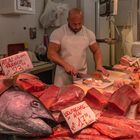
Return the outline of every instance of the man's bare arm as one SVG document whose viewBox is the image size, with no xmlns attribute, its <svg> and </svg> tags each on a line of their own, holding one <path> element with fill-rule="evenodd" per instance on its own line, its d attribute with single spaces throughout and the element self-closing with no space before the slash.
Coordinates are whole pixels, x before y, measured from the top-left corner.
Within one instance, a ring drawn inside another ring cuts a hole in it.
<svg viewBox="0 0 140 140">
<path fill-rule="evenodd" d="M 51 42 L 49 44 L 48 50 L 48 54 L 47 54 L 49 59 L 55 63 L 63 67 L 67 73 L 72 74 L 70 75 L 75 75 L 77 72 L 75 68 L 64 60 L 59 54 L 59 52 L 61 48 L 62 47 L 58 44 Z"/>
<path fill-rule="evenodd" d="M 101 50 L 97 43 L 95 43 L 89 46 L 91 51 L 92 51 L 94 59 L 95 60 L 96 70 L 100 71 L 105 75 L 107 75 L 105 76 L 109 75 L 108 71 L 107 70 L 103 68 L 103 62 Z"/>
</svg>

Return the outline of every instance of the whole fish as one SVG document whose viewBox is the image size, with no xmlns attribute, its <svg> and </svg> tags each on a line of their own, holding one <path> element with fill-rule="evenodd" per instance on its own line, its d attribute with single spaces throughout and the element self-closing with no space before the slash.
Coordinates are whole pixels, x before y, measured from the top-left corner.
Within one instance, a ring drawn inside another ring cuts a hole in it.
<svg viewBox="0 0 140 140">
<path fill-rule="evenodd" d="M 38 99 L 26 92 L 20 91 L 19 89 L 11 88 L 0 95 L 0 133 L 5 134 L 11 135 L 26 136 L 36 137 L 37 136 L 48 136 L 53 133 L 52 129 L 55 124 L 54 118 L 52 117 L 50 113 L 43 105 Z"/>
</svg>

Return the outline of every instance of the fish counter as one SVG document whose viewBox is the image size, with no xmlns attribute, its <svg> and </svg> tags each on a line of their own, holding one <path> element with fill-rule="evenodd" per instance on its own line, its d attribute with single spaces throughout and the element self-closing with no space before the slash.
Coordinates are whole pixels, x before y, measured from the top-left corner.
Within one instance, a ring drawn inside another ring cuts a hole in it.
<svg viewBox="0 0 140 140">
<path fill-rule="evenodd" d="M 136 140 L 140 139 L 140 97 L 139 86 L 140 72 L 132 73 L 128 74 L 128 73 L 114 71 L 110 71 L 109 83 L 106 81 L 94 83 L 95 79 L 89 84 L 81 81 L 81 79 L 77 80 L 73 85 L 68 85 L 60 88 L 54 85 L 46 85 L 35 76 L 31 74 L 23 73 L 18 76 L 13 82 L 14 84 L 14 88 L 11 88 L 2 93 L 0 100 L 0 108 L 2 109 L 0 117 L 1 122 L 0 127 L 1 133 L 9 134 L 15 136 L 10 136 L 3 140 L 72 140 L 74 139 L 79 140 L 83 139 L 84 140 L 115 140 L 113 139 L 124 140 L 128 139 L 132 140 Z M 132 79 L 138 74 L 137 80 Z M 94 113 L 91 118 L 91 111 Z M 3 82 L 4 87 L 5 86 L 5 82 Z M 71 119 L 71 122 L 67 121 Z M 90 108 L 91 110 L 86 111 Z M 66 111 L 66 117 L 64 113 L 65 113 Z M 6 138 L 4 135 L 3 138 Z"/>
</svg>

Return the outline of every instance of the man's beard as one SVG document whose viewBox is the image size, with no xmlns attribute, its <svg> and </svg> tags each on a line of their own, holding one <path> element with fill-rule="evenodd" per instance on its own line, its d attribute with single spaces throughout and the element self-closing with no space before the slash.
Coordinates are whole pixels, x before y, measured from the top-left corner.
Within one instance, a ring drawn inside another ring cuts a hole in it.
<svg viewBox="0 0 140 140">
<path fill-rule="evenodd" d="M 76 33 L 75 34 L 79 32 L 82 28 L 82 27 L 78 29 L 73 29 L 68 23 L 68 26 L 72 32 Z"/>
</svg>

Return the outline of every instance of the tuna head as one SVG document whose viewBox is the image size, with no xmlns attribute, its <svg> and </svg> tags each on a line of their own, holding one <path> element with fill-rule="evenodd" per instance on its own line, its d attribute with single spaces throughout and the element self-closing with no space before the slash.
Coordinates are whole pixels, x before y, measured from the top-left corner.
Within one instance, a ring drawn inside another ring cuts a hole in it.
<svg viewBox="0 0 140 140">
<path fill-rule="evenodd" d="M 55 122 L 53 118 L 50 114 L 48 110 L 44 107 L 38 99 L 31 95 L 25 92 L 11 88 L 3 93 L 0 97 L 0 133 L 11 134 L 23 136 L 50 136 L 48 135 L 52 134 L 52 125 L 55 125 Z"/>
</svg>

